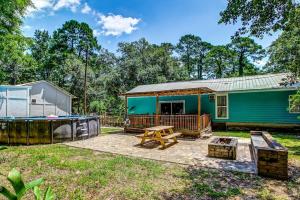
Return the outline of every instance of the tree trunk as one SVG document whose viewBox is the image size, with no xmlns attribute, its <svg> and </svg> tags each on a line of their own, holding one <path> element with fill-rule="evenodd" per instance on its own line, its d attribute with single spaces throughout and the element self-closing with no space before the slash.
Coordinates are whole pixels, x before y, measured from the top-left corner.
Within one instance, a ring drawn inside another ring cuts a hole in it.
<svg viewBox="0 0 300 200">
<path fill-rule="evenodd" d="M 222 76 L 222 69 L 221 64 L 218 64 L 216 75 L 216 78 L 221 78 Z"/>
<path fill-rule="evenodd" d="M 197 67 L 198 75 L 198 79 L 201 80 L 203 79 L 203 66 L 202 59 L 203 58 L 199 59 L 198 66 Z"/>
<path fill-rule="evenodd" d="M 88 59 L 88 47 L 86 51 L 85 62 L 85 70 L 84 74 L 85 72 L 84 77 L 84 115 L 86 115 L 87 111 L 87 75 Z"/>
<path fill-rule="evenodd" d="M 242 52 L 239 57 L 239 76 L 243 76 L 244 72 L 244 55 Z"/>
</svg>

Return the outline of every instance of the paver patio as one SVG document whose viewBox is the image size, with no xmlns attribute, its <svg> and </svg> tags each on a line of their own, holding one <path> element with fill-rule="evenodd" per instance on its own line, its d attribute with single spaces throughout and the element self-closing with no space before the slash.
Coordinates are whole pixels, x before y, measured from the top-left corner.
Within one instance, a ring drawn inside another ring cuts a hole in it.
<svg viewBox="0 0 300 200">
<path fill-rule="evenodd" d="M 155 143 L 148 143 L 143 146 L 139 146 L 140 140 L 132 135 L 121 133 L 113 134 L 103 135 L 85 140 L 66 143 L 66 145 L 74 147 L 90 149 L 97 151 L 105 152 L 149 159 L 157 160 L 189 165 L 196 165 L 200 167 L 221 168 L 226 170 L 230 170 L 251 173 L 255 173 L 255 166 L 250 154 L 250 139 L 238 138 L 237 159 L 235 160 L 227 160 L 207 157 L 208 144 L 214 137 L 205 140 L 199 139 L 194 140 L 180 139 L 178 143 L 163 150 L 159 149 L 159 144 Z"/>
</svg>

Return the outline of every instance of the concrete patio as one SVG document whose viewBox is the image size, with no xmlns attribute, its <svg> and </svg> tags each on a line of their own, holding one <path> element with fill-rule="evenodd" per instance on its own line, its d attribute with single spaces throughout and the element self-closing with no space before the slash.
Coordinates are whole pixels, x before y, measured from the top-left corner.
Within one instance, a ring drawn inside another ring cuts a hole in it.
<svg viewBox="0 0 300 200">
<path fill-rule="evenodd" d="M 161 161 L 171 162 L 180 164 L 191 165 L 196 165 L 200 167 L 219 168 L 236 171 L 250 173 L 255 173 L 255 168 L 254 163 L 251 157 L 250 148 L 250 139 L 244 139 L 238 138 L 237 159 L 235 160 L 227 160 L 207 157 L 208 144 L 214 137 L 205 140 L 201 139 L 179 139 L 180 142 L 163 150 L 159 149 L 159 144 L 155 143 L 148 143 L 143 146 L 139 146 L 140 140 L 132 135 L 120 133 L 103 135 L 85 140 L 66 143 L 66 145 L 74 147 L 90 149 L 97 151 L 123 155 L 143 158 Z"/>
</svg>

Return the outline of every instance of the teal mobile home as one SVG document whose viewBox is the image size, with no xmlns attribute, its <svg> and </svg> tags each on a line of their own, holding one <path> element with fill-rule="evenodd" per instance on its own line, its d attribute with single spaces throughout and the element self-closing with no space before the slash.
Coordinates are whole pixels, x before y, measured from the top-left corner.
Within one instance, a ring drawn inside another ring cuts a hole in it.
<svg viewBox="0 0 300 200">
<path fill-rule="evenodd" d="M 139 86 L 125 93 L 127 109 L 127 114 L 129 121 L 129 128 L 142 128 L 154 125 L 172 125 L 176 128 L 196 132 L 200 132 L 211 124 L 214 126 L 222 126 L 226 127 L 235 126 L 241 127 L 290 128 L 296 128 L 300 127 L 300 121 L 298 117 L 300 114 L 300 106 L 293 109 L 289 109 L 290 105 L 291 95 L 295 94 L 299 85 L 295 85 L 283 84 L 289 74 L 280 73 L 282 74 L 272 74 L 252 76 L 206 80 L 201 80 L 144 85 Z"/>
</svg>

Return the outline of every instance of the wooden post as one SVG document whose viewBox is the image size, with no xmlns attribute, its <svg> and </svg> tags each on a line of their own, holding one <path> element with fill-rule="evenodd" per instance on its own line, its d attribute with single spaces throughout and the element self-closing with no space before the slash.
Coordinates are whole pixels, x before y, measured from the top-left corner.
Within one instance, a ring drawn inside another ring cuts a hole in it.
<svg viewBox="0 0 300 200">
<path fill-rule="evenodd" d="M 127 119 L 128 115 L 128 98 L 129 97 L 125 96 L 125 119 Z"/>
<path fill-rule="evenodd" d="M 128 112 L 128 98 L 126 94 L 125 99 L 125 122 L 127 123 L 124 123 L 124 130 L 125 134 L 127 132 L 127 128 L 128 124 L 127 126 Z"/>
<path fill-rule="evenodd" d="M 27 128 L 26 126 L 27 130 L 26 143 L 28 146 L 29 144 L 29 136 L 30 128 L 29 119 L 28 121 L 27 119 L 26 124 Z"/>
<path fill-rule="evenodd" d="M 157 127 L 159 124 L 159 95 L 156 95 L 156 110 L 155 123 Z"/>
<path fill-rule="evenodd" d="M 51 134 L 50 137 L 51 135 L 50 141 L 52 145 L 54 142 L 53 129 L 53 122 L 54 121 L 50 120 L 50 130 Z"/>
<path fill-rule="evenodd" d="M 75 140 L 74 135 L 73 121 L 73 119 L 71 119 L 71 125 L 70 123 L 71 127 L 71 131 L 72 141 L 74 141 Z"/>
<path fill-rule="evenodd" d="M 201 128 L 201 94 L 198 94 L 198 117 L 197 115 L 198 120 L 197 127 L 199 131 Z"/>
</svg>

